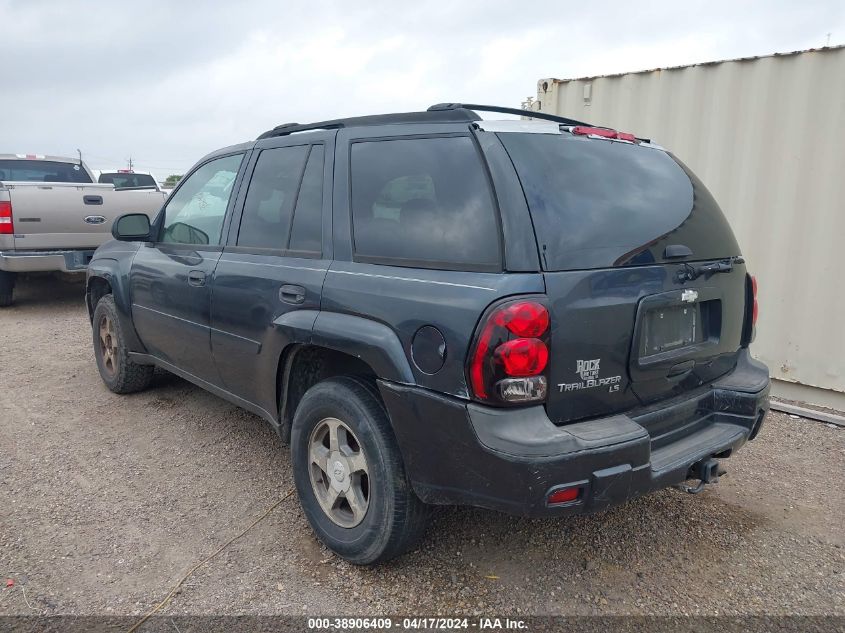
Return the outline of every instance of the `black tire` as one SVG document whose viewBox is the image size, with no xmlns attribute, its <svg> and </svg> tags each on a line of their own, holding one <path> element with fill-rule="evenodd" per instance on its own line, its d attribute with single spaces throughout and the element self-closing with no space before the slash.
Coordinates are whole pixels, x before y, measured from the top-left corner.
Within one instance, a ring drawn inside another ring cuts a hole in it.
<svg viewBox="0 0 845 633">
<path fill-rule="evenodd" d="M 337 377 L 318 383 L 306 392 L 296 410 L 292 426 L 291 449 L 295 483 L 303 510 L 317 537 L 331 550 L 349 562 L 359 565 L 372 565 L 386 561 L 408 551 L 418 542 L 426 527 L 429 509 L 413 492 L 386 412 L 374 387 L 363 381 L 349 377 Z M 332 520 L 320 504 L 311 479 L 312 467 L 309 453 L 313 434 L 319 425 L 332 418 L 340 421 L 352 431 L 361 452 L 365 453 L 367 468 L 368 507 L 360 523 L 352 527 L 343 527 Z"/>
<path fill-rule="evenodd" d="M 9 307 L 13 302 L 13 295 L 16 277 L 16 274 L 12 272 L 0 271 L 0 307 Z"/>
<path fill-rule="evenodd" d="M 108 388 L 114 393 L 125 394 L 140 391 L 148 387 L 153 379 L 154 366 L 135 364 L 129 357 L 116 306 L 112 295 L 105 295 L 99 301 L 94 311 L 92 326 L 95 357 L 101 378 Z M 108 337 L 109 352 L 107 346 L 101 336 L 101 329 L 106 321 L 111 324 Z"/>
</svg>

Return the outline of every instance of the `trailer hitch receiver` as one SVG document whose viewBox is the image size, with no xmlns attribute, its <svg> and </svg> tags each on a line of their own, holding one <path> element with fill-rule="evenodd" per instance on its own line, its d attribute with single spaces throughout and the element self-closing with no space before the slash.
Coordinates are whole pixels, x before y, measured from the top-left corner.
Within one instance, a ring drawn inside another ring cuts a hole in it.
<svg viewBox="0 0 845 633">
<path fill-rule="evenodd" d="M 702 491 L 705 485 L 718 483 L 719 477 L 727 473 L 714 458 L 709 458 L 695 463 L 691 467 L 688 475 L 688 479 L 698 479 L 699 483 L 695 487 L 684 484 L 678 484 L 674 487 L 691 494 L 696 494 Z"/>
</svg>

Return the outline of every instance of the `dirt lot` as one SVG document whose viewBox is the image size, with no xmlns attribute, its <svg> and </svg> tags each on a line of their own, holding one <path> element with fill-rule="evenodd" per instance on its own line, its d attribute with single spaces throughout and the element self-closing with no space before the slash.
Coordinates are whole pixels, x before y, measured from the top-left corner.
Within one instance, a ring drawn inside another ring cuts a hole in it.
<svg viewBox="0 0 845 633">
<path fill-rule="evenodd" d="M 315 541 L 293 496 L 189 580 L 164 613 L 415 614 L 630 614 L 845 614 L 845 430 L 773 413 L 759 438 L 725 464 L 730 474 L 698 497 L 667 490 L 597 516 L 564 520 L 525 520 L 473 509 L 439 509 L 419 550 L 379 569 L 359 569 L 337 560 Z M 126 397 L 110 394 L 101 383 L 95 367 L 81 286 L 45 279 L 20 283 L 17 306 L 0 312 L 0 577 L 15 579 L 14 587 L 0 589 L 0 614 L 140 614 L 156 604 L 182 574 L 257 517 L 292 487 L 290 460 L 285 450 L 265 422 L 173 376 L 162 374 L 149 392 Z"/>
</svg>

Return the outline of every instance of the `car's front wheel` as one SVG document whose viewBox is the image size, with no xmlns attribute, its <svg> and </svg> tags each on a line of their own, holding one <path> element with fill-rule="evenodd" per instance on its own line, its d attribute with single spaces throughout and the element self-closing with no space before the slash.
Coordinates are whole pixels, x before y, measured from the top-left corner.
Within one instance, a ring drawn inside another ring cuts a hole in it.
<svg viewBox="0 0 845 633">
<path fill-rule="evenodd" d="M 94 311 L 93 320 L 93 341 L 95 356 L 101 378 L 108 388 L 115 393 L 124 394 L 140 391 L 148 387 L 153 378 L 154 366 L 136 364 L 129 358 L 125 339 L 118 316 L 117 309 L 112 295 L 105 295 L 99 301 Z"/>
<path fill-rule="evenodd" d="M 387 414 L 373 387 L 358 379 L 343 377 L 322 381 L 306 392 L 295 413 L 291 437 L 291 446 L 295 483 L 304 512 L 319 539 L 338 555 L 355 564 L 367 565 L 382 562 L 399 555 L 413 547 L 424 531 L 428 510 L 411 489 Z"/>
</svg>

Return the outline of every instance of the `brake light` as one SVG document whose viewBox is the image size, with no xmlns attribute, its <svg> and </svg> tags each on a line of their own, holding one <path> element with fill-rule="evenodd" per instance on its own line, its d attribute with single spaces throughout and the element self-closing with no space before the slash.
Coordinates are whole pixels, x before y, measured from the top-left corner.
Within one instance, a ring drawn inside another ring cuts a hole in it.
<svg viewBox="0 0 845 633">
<path fill-rule="evenodd" d="M 605 128 L 582 126 L 576 126 L 571 129 L 572 134 L 595 136 L 632 142 L 637 142 L 637 137 L 633 134 L 625 132 L 617 132 L 616 130 Z"/>
<path fill-rule="evenodd" d="M 533 401 L 546 399 L 547 379 L 543 372 L 547 369 L 549 354 L 548 340 L 550 320 L 548 311 L 545 306 L 537 301 L 521 300 L 501 304 L 490 312 L 483 323 L 470 355 L 469 376 L 473 394 L 479 400 L 507 403 Z"/>
<path fill-rule="evenodd" d="M 12 208 L 11 201 L 0 201 L 0 235 L 5 234 L 13 234 L 14 230 L 12 214 Z"/>
<path fill-rule="evenodd" d="M 537 375 L 545 369 L 548 359 L 548 348 L 543 342 L 535 338 L 520 338 L 505 342 L 495 350 L 496 357 L 501 363 L 507 376 L 521 377 Z"/>
</svg>

